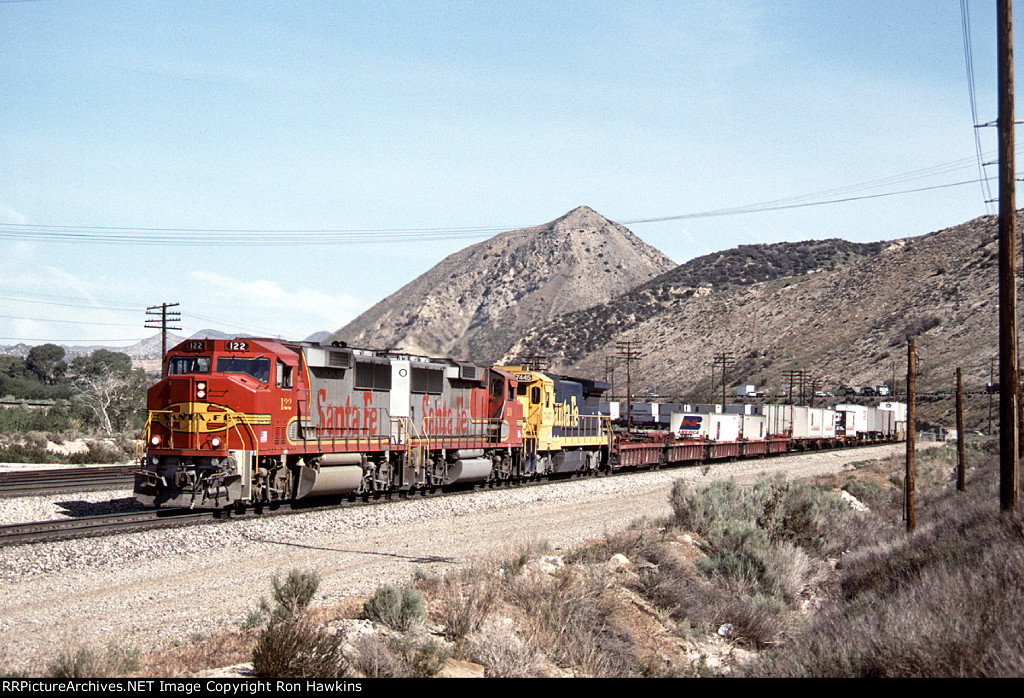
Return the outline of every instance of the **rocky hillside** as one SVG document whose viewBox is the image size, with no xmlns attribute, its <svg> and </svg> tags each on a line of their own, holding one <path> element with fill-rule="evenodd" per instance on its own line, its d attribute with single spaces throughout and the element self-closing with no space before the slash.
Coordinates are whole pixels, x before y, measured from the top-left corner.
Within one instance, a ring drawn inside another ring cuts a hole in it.
<svg viewBox="0 0 1024 698">
<path fill-rule="evenodd" d="M 610 303 L 598 305 L 531 329 L 506 357 L 531 354 L 547 355 L 554 367 L 604 377 L 606 358 L 616 355 L 616 342 L 635 341 L 644 357 L 632 367 L 635 395 L 648 392 L 695 397 L 709 393 L 714 354 L 730 351 L 737 362 L 730 370 L 730 384 L 753 384 L 777 389 L 786 370 L 802 369 L 828 391 L 842 385 L 878 385 L 905 374 L 907 337 L 917 335 L 921 385 L 924 390 L 950 389 L 955 368 L 961 366 L 968 386 L 987 382 L 997 333 L 996 218 L 983 217 L 950 229 L 896 242 L 859 245 L 837 241 L 745 247 L 691 261 Z M 620 378 L 626 370 L 618 361 Z"/>
<path fill-rule="evenodd" d="M 591 353 L 606 348 L 624 330 L 670 310 L 678 300 L 722 292 L 776 279 L 836 269 L 877 254 L 885 248 L 885 243 L 853 243 L 837 239 L 819 241 L 748 245 L 695 258 L 661 275 L 612 301 L 562 316 L 530 330 L 512 349 L 506 358 L 529 354 L 545 356 L 562 365 L 574 362 Z"/>
<path fill-rule="evenodd" d="M 331 340 L 343 340 L 354 346 L 391 347 L 414 353 L 489 361 L 497 360 L 527 328 L 538 325 L 561 315 L 602 303 L 675 267 L 670 260 L 623 227 L 608 220 L 589 208 L 582 206 L 545 225 L 507 232 L 457 252 L 367 311 L 332 335 Z"/>
</svg>

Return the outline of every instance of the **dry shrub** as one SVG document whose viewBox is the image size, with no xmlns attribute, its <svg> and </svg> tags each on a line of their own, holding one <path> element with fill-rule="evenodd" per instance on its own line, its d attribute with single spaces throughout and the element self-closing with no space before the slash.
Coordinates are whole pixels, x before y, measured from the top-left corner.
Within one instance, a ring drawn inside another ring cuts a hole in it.
<svg viewBox="0 0 1024 698">
<path fill-rule="evenodd" d="M 253 669 L 257 676 L 282 678 L 303 677 L 336 678 L 345 676 L 347 667 L 341 651 L 340 639 L 325 629 L 303 619 L 273 622 L 259 635 L 252 656 Z"/>
<path fill-rule="evenodd" d="M 777 644 L 783 636 L 786 628 L 785 618 L 786 606 L 776 598 L 763 595 L 743 595 L 732 597 L 717 609 L 716 625 L 725 629 L 722 633 L 730 640 L 759 650 Z"/>
<path fill-rule="evenodd" d="M 1020 676 L 1024 671 L 1024 542 L 1024 514 L 999 512 L 995 490 L 998 479 L 993 464 L 987 464 L 967 493 L 954 492 L 945 486 L 922 498 L 927 504 L 919 507 L 917 531 L 911 536 L 901 530 L 887 532 L 887 538 L 845 556 L 841 565 L 840 592 L 816 619 L 784 646 L 766 655 L 762 663 L 747 670 L 750 675 L 837 677 L 973 677 Z"/>
<path fill-rule="evenodd" d="M 84 678 L 109 676 L 105 658 L 102 653 L 98 652 L 92 648 L 83 646 L 72 652 L 62 653 L 48 665 L 49 675 L 54 678 Z"/>
<path fill-rule="evenodd" d="M 524 618 L 521 635 L 530 651 L 548 656 L 561 665 L 576 667 L 589 676 L 628 676 L 634 665 L 628 634 L 616 626 L 612 619 L 614 604 L 605 594 L 605 581 L 600 573 L 565 568 L 552 575 L 521 576 L 510 580 L 506 586 L 510 601 L 521 610 Z"/>
<path fill-rule="evenodd" d="M 392 651 L 387 640 L 378 635 L 364 635 L 355 642 L 354 651 L 349 658 L 351 668 L 363 676 L 370 678 L 406 678 L 411 676 L 410 668 L 403 658 Z"/>
<path fill-rule="evenodd" d="M 413 639 L 399 637 L 385 638 L 379 635 L 365 635 L 356 640 L 353 655 L 349 658 L 351 669 L 368 678 L 424 678 L 434 676 L 442 667 L 450 654 L 446 647 L 436 641 L 419 642 Z"/>
<path fill-rule="evenodd" d="M 54 678 L 97 678 L 128 675 L 138 669 L 140 652 L 135 648 L 112 645 L 104 652 L 88 646 L 82 646 L 72 652 L 64 652 L 48 664 L 48 674 Z"/>
<path fill-rule="evenodd" d="M 363 617 L 383 624 L 395 630 L 405 631 L 410 629 L 422 621 L 426 614 L 426 608 L 422 595 L 412 587 L 406 587 L 400 591 L 392 585 L 382 585 L 375 592 L 364 604 Z"/>
<path fill-rule="evenodd" d="M 479 629 L 484 621 L 500 599 L 500 582 L 495 574 L 488 568 L 479 567 L 444 576 L 437 592 L 441 599 L 438 615 L 446 639 L 458 641 L 464 639 L 467 635 Z"/>
<path fill-rule="evenodd" d="M 468 638 L 473 660 L 486 668 L 486 676 L 496 678 L 523 678 L 536 676 L 539 670 L 535 655 L 520 637 L 511 619 L 489 616 L 483 620 L 477 631 Z"/>
<path fill-rule="evenodd" d="M 629 530 L 607 535 L 599 539 L 571 551 L 564 557 L 566 564 L 600 564 L 610 559 L 616 554 L 621 554 L 632 560 L 636 559 L 645 545 L 646 537 L 644 530 Z"/>
<path fill-rule="evenodd" d="M 294 619 L 308 607 L 319 586 L 320 578 L 318 572 L 291 569 L 282 581 L 276 574 L 272 579 L 273 595 L 275 605 L 271 606 L 266 600 L 261 598 L 258 611 L 276 621 Z"/>
</svg>

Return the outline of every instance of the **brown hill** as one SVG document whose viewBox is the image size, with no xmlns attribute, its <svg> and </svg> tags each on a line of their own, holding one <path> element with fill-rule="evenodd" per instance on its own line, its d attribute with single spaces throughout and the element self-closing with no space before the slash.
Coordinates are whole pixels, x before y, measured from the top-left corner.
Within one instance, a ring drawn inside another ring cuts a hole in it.
<svg viewBox="0 0 1024 698">
<path fill-rule="evenodd" d="M 706 399 L 709 395 L 714 355 L 728 351 L 737 361 L 729 370 L 729 385 L 752 384 L 779 390 L 784 371 L 798 369 L 818 379 L 820 388 L 832 391 L 843 385 L 880 385 L 905 376 L 907 337 L 917 335 L 921 390 L 928 391 L 951 389 L 955 367 L 962 366 L 967 387 L 980 388 L 988 379 L 997 333 L 996 218 L 983 217 L 956 227 L 905 240 L 860 246 L 834 241 L 740 248 L 690 262 L 609 303 L 598 305 L 531 329 L 505 358 L 536 353 L 550 358 L 554 368 L 604 377 L 606 358 L 616 356 L 616 342 L 635 341 L 643 356 L 632 368 L 634 394 L 654 393 Z M 618 360 L 616 392 L 624 392 L 625 366 Z M 790 256 L 788 272 L 778 262 Z M 708 273 L 716 269 L 732 269 L 729 274 Z M 746 258 L 749 264 L 737 266 L 739 258 Z"/>
<path fill-rule="evenodd" d="M 407 352 L 495 361 L 529 328 L 558 316 L 604 302 L 674 267 L 674 263 L 623 227 L 608 220 L 583 205 L 545 225 L 506 232 L 450 255 L 437 265 L 330 336 L 330 341 L 345 341 L 354 346 L 393 347 Z"/>
<path fill-rule="evenodd" d="M 511 351 L 510 355 L 530 353 L 548 357 L 563 365 L 574 362 L 595 351 L 607 347 L 624 328 L 636 325 L 668 310 L 677 300 L 791 276 L 833 269 L 876 254 L 885 248 L 885 243 L 854 243 L 836 239 L 819 241 L 748 245 L 695 258 L 618 297 L 613 301 L 562 316 L 542 325 L 530 329 Z"/>
</svg>

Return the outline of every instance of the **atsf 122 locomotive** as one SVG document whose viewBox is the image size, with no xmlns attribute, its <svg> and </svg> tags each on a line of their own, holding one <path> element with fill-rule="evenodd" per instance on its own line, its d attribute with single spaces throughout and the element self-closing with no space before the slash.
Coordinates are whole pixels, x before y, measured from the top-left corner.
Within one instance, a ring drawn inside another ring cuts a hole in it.
<svg viewBox="0 0 1024 698">
<path fill-rule="evenodd" d="M 613 439 L 608 419 L 598 416 L 597 400 L 608 384 L 553 376 L 521 366 L 491 366 L 391 352 L 259 338 L 238 338 L 227 340 L 197 339 L 185 341 L 167 353 L 164 378 L 148 389 L 145 447 L 135 485 L 136 499 L 149 506 L 218 508 L 327 495 L 365 496 L 596 469 L 607 466 Z"/>
</svg>

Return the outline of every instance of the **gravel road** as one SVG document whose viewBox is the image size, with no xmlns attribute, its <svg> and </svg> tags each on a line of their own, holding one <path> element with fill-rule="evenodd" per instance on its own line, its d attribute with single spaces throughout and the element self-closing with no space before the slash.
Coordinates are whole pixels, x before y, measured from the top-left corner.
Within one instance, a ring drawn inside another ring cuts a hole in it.
<svg viewBox="0 0 1024 698">
<path fill-rule="evenodd" d="M 794 478 L 838 471 L 849 463 L 904 453 L 903 444 L 714 465 L 706 474 L 702 468 L 673 469 L 621 477 L 585 479 L 543 487 L 482 491 L 459 496 L 394 502 L 384 505 L 276 517 L 266 520 L 237 520 L 202 526 L 33 545 L 0 548 L 0 588 L 4 593 L 0 618 L 0 671 L 21 671 L 38 677 L 56 655 L 84 644 L 134 646 L 144 651 L 187 640 L 195 633 L 237 627 L 262 596 L 269 596 L 271 577 L 292 568 L 317 571 L 322 577 L 316 605 L 372 593 L 381 583 L 405 583 L 417 569 L 433 572 L 542 541 L 560 549 L 624 528 L 637 518 L 669 516 L 668 494 L 676 478 L 700 483 L 727 477 L 749 482 L 763 472 L 785 471 Z M 0 523 L 13 523 L 9 517 L 60 518 L 68 514 L 66 505 L 54 516 L 54 498 L 32 497 L 9 507 L 10 502 L 0 503 Z M 120 507 L 131 493 L 88 493 L 91 513 L 99 513 L 105 500 Z"/>
</svg>

